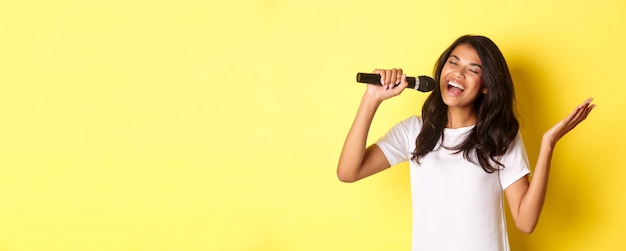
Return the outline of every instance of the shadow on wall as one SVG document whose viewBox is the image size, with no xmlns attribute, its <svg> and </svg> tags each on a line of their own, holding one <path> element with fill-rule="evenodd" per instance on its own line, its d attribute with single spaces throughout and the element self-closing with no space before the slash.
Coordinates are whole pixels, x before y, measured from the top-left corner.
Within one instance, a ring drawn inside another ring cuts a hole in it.
<svg viewBox="0 0 626 251">
<path fill-rule="evenodd" d="M 572 244 L 573 236 L 581 237 L 590 226 L 596 224 L 592 216 L 598 211 L 595 201 L 595 196 L 591 196 L 586 188 L 592 187 L 588 180 L 577 178 L 586 175 L 578 173 L 571 173 L 572 169 L 578 172 L 587 170 L 582 167 L 561 165 L 563 158 L 573 158 L 578 154 L 574 152 L 564 153 L 557 146 L 552 161 L 552 167 L 545 204 L 538 225 L 533 233 L 529 235 L 524 234 L 517 230 L 507 207 L 507 219 L 511 250 L 542 250 L 547 246 L 541 244 L 542 240 L 549 240 L 555 244 L 560 242 Z M 517 105 L 521 131 L 528 154 L 531 170 L 533 170 L 536 162 L 543 133 L 562 118 L 552 116 L 547 108 L 559 101 L 557 93 L 550 93 L 545 86 L 552 84 L 548 73 L 544 69 L 550 69 L 541 65 L 539 59 L 528 58 L 520 54 L 510 54 L 505 56 L 510 69 L 515 87 Z M 553 99 L 541 98 L 538 97 L 557 97 Z M 570 110 L 562 112 L 564 117 Z M 577 104 L 571 104 L 573 108 Z M 595 207 L 590 210 L 590 206 Z"/>
</svg>

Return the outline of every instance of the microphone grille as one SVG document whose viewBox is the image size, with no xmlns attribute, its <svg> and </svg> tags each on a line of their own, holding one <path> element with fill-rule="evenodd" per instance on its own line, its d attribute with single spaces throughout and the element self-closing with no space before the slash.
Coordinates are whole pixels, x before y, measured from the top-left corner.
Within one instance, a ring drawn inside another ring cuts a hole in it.
<svg viewBox="0 0 626 251">
<path fill-rule="evenodd" d="M 420 76 L 418 77 L 419 83 L 417 90 L 423 92 L 428 92 L 432 91 L 435 87 L 435 83 L 434 79 L 428 76 Z"/>
</svg>

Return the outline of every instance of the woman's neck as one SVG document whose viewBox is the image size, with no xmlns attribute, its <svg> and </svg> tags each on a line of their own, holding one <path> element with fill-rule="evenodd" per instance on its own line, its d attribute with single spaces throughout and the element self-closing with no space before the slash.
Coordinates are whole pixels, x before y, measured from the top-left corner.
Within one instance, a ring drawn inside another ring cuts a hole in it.
<svg viewBox="0 0 626 251">
<path fill-rule="evenodd" d="M 454 129 L 459 128 L 475 125 L 476 123 L 476 115 L 473 109 L 463 109 L 448 107 L 447 119 L 446 128 Z"/>
</svg>

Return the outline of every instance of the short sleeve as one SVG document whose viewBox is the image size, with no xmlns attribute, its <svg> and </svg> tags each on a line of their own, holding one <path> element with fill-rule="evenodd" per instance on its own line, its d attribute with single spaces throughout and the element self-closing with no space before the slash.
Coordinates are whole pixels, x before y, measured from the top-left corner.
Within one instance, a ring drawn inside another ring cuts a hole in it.
<svg viewBox="0 0 626 251">
<path fill-rule="evenodd" d="M 409 159 L 415 146 L 415 140 L 421 129 L 421 119 L 416 116 L 412 116 L 400 122 L 393 127 L 382 137 L 375 143 L 383 152 L 391 166 L 398 164 Z"/>
<path fill-rule="evenodd" d="M 502 157 L 500 162 L 504 164 L 504 168 L 500 169 L 499 172 L 501 185 L 503 190 L 521 178 L 529 174 L 530 172 L 529 163 L 526 151 L 521 134 L 518 133 L 516 137 L 509 148 L 506 154 Z"/>
</svg>

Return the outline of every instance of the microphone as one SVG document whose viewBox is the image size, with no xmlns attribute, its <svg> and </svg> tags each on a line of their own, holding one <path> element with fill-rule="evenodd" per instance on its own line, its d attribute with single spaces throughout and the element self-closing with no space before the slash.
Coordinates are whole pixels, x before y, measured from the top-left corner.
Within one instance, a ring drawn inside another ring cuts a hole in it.
<svg viewBox="0 0 626 251">
<path fill-rule="evenodd" d="M 407 88 L 415 89 L 415 90 L 423 92 L 428 92 L 432 91 L 435 87 L 435 82 L 432 78 L 427 76 L 411 77 L 406 76 L 408 84 Z M 380 74 L 372 73 L 357 73 L 356 78 L 357 82 L 361 83 L 374 84 L 381 85 L 380 80 Z"/>
</svg>

